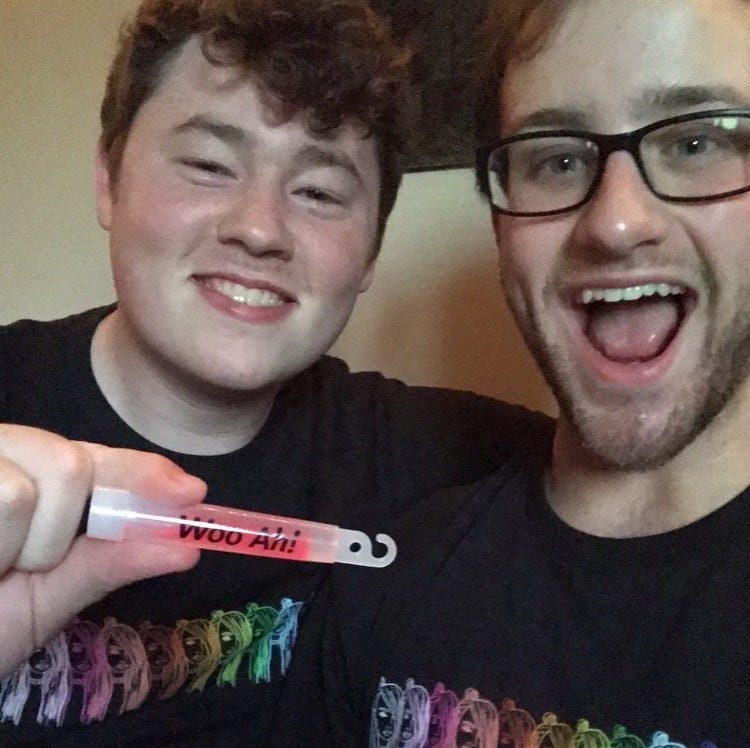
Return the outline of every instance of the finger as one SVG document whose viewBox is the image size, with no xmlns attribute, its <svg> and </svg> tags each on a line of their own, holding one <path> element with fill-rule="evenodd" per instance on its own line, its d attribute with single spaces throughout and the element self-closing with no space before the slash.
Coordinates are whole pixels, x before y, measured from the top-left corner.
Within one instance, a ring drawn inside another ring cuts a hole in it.
<svg viewBox="0 0 750 748">
<path fill-rule="evenodd" d="M 130 490 L 146 498 L 161 502 L 183 506 L 201 502 L 205 497 L 207 488 L 205 482 L 199 478 L 187 473 L 180 467 L 165 457 L 155 454 L 126 449 L 114 448 L 83 442 L 77 442 L 87 450 L 92 459 L 94 467 L 94 485 L 107 486 Z"/>
<path fill-rule="evenodd" d="M 37 429 L 25 427 L 2 425 L 0 429 L 0 454 L 11 461 L 34 482 L 36 497 L 36 505 L 20 552 L 14 566 L 19 569 L 40 569 L 52 567 L 65 555 L 77 531 L 93 478 L 93 462 L 87 451 L 81 446 L 55 434 Z"/>
<path fill-rule="evenodd" d="M 116 543 L 92 539 L 82 536 L 75 541 L 63 562 L 50 571 L 30 574 L 14 571 L 0 579 L 0 628 L 3 644 L 0 648 L 0 676 L 28 657 L 35 648 L 41 646 L 67 624 L 73 616 L 119 587 L 156 575 L 187 570 L 197 562 L 200 553 L 195 549 L 152 545 L 138 542 Z"/>
<path fill-rule="evenodd" d="M 14 463 L 4 458 L 0 458 L 0 577 L 10 568 L 21 551 L 27 534 L 36 503 L 36 488 L 30 477 Z"/>
<path fill-rule="evenodd" d="M 187 474 L 178 466 L 162 456 L 132 450 L 118 449 L 82 442 L 73 442 L 51 433 L 26 427 L 0 425 L 0 454 L 5 454 L 33 479 L 36 486 L 36 507 L 21 550 L 15 563 L 16 569 L 29 571 L 50 569 L 65 556 L 77 531 L 88 499 L 95 484 L 108 485 L 131 490 L 166 503 L 185 505 L 199 502 L 205 497 L 206 487 L 203 481 Z"/>
<path fill-rule="evenodd" d="M 44 641 L 67 623 L 71 617 L 116 589 L 131 583 L 154 576 L 187 570 L 196 564 L 201 554 L 195 549 L 151 544 L 134 541 L 117 542 L 98 540 L 83 536 L 76 539 L 63 563 L 36 578 L 34 600 L 35 610 L 36 642 Z"/>
</svg>

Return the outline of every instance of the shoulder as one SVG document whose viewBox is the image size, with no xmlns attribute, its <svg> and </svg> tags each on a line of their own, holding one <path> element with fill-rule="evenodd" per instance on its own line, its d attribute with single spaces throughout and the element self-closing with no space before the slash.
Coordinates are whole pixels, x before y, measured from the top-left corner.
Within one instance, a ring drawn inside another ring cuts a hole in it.
<svg viewBox="0 0 750 748">
<path fill-rule="evenodd" d="M 493 474 L 471 485 L 441 490 L 396 515 L 383 517 L 379 529 L 393 537 L 399 551 L 393 564 L 378 570 L 340 565 L 333 569 L 326 587 L 327 596 L 315 602 L 325 607 L 324 618 L 322 669 L 330 710 L 330 729 L 363 737 L 367 732 L 372 701 L 380 674 L 399 671 L 414 675 L 433 659 L 441 661 L 440 647 L 451 633 L 423 637 L 432 623 L 456 632 L 449 622 L 469 611 L 473 599 L 481 608 L 481 594 L 477 593 L 477 578 L 485 584 L 493 569 L 502 570 L 509 556 L 525 555 L 523 548 L 529 501 L 539 496 L 543 482 L 544 461 L 536 456 L 529 458 L 519 455 Z M 367 646 L 362 646 L 362 631 L 367 632 Z"/>
<path fill-rule="evenodd" d="M 321 394 L 329 393 L 342 407 L 352 413 L 365 410 L 387 417 L 392 426 L 416 437 L 423 437 L 436 427 L 441 427 L 443 435 L 456 434 L 467 436 L 481 433 L 497 440 L 509 438 L 511 434 L 525 435 L 546 440 L 551 439 L 555 423 L 548 415 L 472 392 L 438 387 L 414 386 L 376 372 L 351 372 L 345 362 L 327 355 L 307 372 Z"/>
<path fill-rule="evenodd" d="M 469 392 L 408 385 L 374 372 L 351 373 L 343 362 L 326 357 L 300 377 L 297 399 L 300 409 L 313 409 L 317 442 L 337 455 L 339 466 L 356 458 L 366 462 L 364 469 L 378 487 L 385 506 L 398 507 L 410 504 L 443 488 L 470 484 L 494 472 L 518 455 L 548 454 L 554 433 L 554 421 L 546 415 Z"/>
<path fill-rule="evenodd" d="M 20 357 L 33 351 L 43 349 L 55 343 L 59 344 L 63 340 L 81 336 L 92 336 L 97 325 L 114 307 L 108 306 L 88 310 L 84 312 L 62 318 L 49 321 L 45 321 L 30 319 L 22 319 L 0 327 L 0 356 L 16 355 Z"/>
<path fill-rule="evenodd" d="M 87 359 L 90 342 L 97 325 L 114 307 L 101 307 L 52 321 L 24 319 L 0 327 L 0 404 L 4 405 L 9 393 L 43 389 L 47 382 L 54 383 L 61 372 L 72 366 L 80 366 Z"/>
</svg>

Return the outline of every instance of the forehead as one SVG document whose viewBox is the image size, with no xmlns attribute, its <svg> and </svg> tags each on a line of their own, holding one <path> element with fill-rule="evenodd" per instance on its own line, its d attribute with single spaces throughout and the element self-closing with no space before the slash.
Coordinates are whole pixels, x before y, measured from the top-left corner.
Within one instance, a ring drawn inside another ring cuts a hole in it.
<svg viewBox="0 0 750 748">
<path fill-rule="evenodd" d="M 750 0 L 575 0 L 538 54 L 528 61 L 510 61 L 501 90 L 500 124 L 503 135 L 534 125 L 582 126 L 607 132 L 634 128 L 658 118 L 686 111 L 723 105 L 750 106 Z"/>
<path fill-rule="evenodd" d="M 374 137 L 363 138 L 363 129 L 355 123 L 345 121 L 333 134 L 318 136 L 309 131 L 305 112 L 292 113 L 291 118 L 284 116 L 284 108 L 250 72 L 237 66 L 211 64 L 203 54 L 199 37 L 191 37 L 168 63 L 153 94 L 145 100 L 135 117 L 127 145 L 142 134 L 151 139 L 183 131 L 185 124 L 197 120 L 221 123 L 213 132 L 234 133 L 234 141 L 242 139 L 247 146 L 264 145 L 289 155 L 313 143 L 327 150 L 345 151 L 349 157 L 361 163 L 363 170 L 377 170 Z"/>
</svg>

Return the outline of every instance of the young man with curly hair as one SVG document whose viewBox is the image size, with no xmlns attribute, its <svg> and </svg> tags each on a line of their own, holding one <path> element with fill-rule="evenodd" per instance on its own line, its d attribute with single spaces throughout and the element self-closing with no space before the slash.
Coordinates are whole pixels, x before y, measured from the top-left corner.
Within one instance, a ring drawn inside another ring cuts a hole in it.
<svg viewBox="0 0 750 748">
<path fill-rule="evenodd" d="M 117 305 L 46 323 L 22 321 L 0 329 L 0 709 L 0 744 L 266 745 L 265 726 L 291 658 L 297 633 L 312 624 L 305 613 L 325 567 L 209 553 L 136 543 L 115 544 L 79 535 L 93 485 L 114 485 L 181 507 L 201 501 L 376 530 L 381 516 L 441 487 L 477 479 L 499 465 L 535 427 L 546 430 L 547 420 L 529 420 L 524 412 L 472 395 L 406 387 L 375 374 L 351 374 L 342 362 L 322 356 L 343 328 L 358 295 L 366 289 L 401 176 L 408 57 L 362 0 L 146 0 L 121 40 L 101 110 L 102 132 L 95 163 L 98 220 L 108 232 Z M 46 646 L 65 637 L 62 698 L 51 718 L 42 704 Z M 106 636 L 113 626 L 129 636 Z"/>
</svg>

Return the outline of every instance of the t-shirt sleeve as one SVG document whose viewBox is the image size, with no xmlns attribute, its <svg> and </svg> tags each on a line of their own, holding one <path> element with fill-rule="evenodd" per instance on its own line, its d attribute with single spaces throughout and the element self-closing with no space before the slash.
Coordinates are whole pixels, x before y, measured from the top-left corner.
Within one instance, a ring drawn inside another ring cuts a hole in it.
<svg viewBox="0 0 750 748">
<path fill-rule="evenodd" d="M 515 405 L 465 391 L 455 391 L 437 388 L 406 388 L 392 387 L 389 400 L 390 420 L 398 444 L 396 449 L 403 457 L 403 464 L 417 490 L 413 497 L 417 499 L 453 486 L 469 485 L 489 475 L 520 455 L 546 453 L 549 449 L 554 431 L 554 421 L 550 416 Z"/>
</svg>

